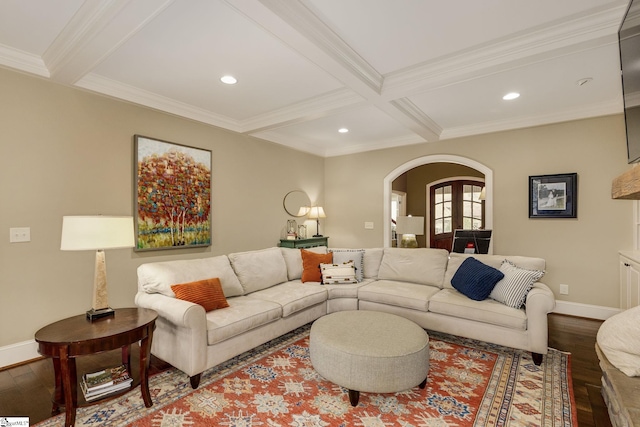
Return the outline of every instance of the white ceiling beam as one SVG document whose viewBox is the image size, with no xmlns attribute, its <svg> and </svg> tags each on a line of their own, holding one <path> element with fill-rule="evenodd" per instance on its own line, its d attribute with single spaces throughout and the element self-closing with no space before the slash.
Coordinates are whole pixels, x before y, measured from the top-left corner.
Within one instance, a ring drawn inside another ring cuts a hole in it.
<svg viewBox="0 0 640 427">
<path fill-rule="evenodd" d="M 107 57 L 171 4 L 175 0 L 86 0 L 66 26 L 43 55 L 43 60 L 50 73 L 52 79 L 65 84 L 73 84 L 90 72 Z"/>
</svg>

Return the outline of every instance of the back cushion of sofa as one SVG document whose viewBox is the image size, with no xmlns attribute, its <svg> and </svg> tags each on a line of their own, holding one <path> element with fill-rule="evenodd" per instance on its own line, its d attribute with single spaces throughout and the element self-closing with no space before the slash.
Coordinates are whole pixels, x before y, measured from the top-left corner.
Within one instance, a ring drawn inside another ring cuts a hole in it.
<svg viewBox="0 0 640 427">
<path fill-rule="evenodd" d="M 216 278 L 220 280 L 225 297 L 230 297 L 244 294 L 243 289 L 226 255 L 207 258 L 149 263 L 140 265 L 137 270 L 138 280 L 138 289 L 148 293 L 160 293 L 167 296 L 176 297 L 171 289 L 172 285 L 194 282 L 195 281 Z"/>
<path fill-rule="evenodd" d="M 489 254 L 469 254 L 451 253 L 449 256 L 449 260 L 445 274 L 444 283 L 444 287 L 447 288 L 454 289 L 450 281 L 459 267 L 466 258 L 472 257 L 483 263 L 495 268 L 499 269 L 503 261 L 506 259 L 510 261 L 518 267 L 529 270 L 538 270 L 545 271 L 546 261 L 541 258 L 521 256 L 487 255 Z"/>
<path fill-rule="evenodd" d="M 367 248 L 364 255 L 363 259 L 364 267 L 364 279 L 377 279 L 384 251 L 384 248 Z"/>
<path fill-rule="evenodd" d="M 419 248 L 414 249 L 402 248 L 385 248 L 378 274 L 378 279 L 401 281 L 433 286 L 442 287 L 448 259 L 448 252 L 443 249 Z"/>
<path fill-rule="evenodd" d="M 260 290 L 265 289 L 288 280 L 286 263 L 280 248 L 276 247 L 267 249 L 229 254 L 229 259 L 234 270 L 246 294 Z"/>
<path fill-rule="evenodd" d="M 292 280 L 301 279 L 303 267 L 301 253 L 300 249 L 279 247 L 286 264 L 288 280 Z M 306 248 L 306 250 L 317 253 L 326 254 L 327 252 L 327 246 L 320 246 L 318 247 Z"/>
</svg>

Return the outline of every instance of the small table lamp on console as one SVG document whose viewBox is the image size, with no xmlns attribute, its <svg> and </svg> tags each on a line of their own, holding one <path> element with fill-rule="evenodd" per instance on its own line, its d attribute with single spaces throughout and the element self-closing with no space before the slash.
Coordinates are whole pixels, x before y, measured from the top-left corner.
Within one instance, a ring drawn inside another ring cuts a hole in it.
<svg viewBox="0 0 640 427">
<path fill-rule="evenodd" d="M 80 250 L 96 250 L 93 296 L 93 304 L 91 310 L 87 311 L 87 318 L 92 321 L 99 318 L 114 315 L 114 310 L 109 307 L 107 289 L 105 253 L 104 249 L 130 248 L 135 246 L 135 241 L 133 223 L 133 218 L 124 216 L 63 216 L 61 243 L 61 250 L 67 251 Z"/>
<path fill-rule="evenodd" d="M 322 218 L 326 218 L 326 215 L 324 211 L 323 207 L 317 206 L 313 206 L 312 208 L 311 206 L 308 214 L 308 218 L 317 220 L 316 221 L 317 229 L 316 234 L 312 237 L 323 237 L 319 232 L 319 219 Z"/>
</svg>

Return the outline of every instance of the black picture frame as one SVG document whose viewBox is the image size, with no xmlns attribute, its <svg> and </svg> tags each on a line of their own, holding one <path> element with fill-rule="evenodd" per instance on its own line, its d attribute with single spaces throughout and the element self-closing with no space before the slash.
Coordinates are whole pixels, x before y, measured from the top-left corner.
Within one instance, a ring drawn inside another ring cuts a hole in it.
<svg viewBox="0 0 640 427">
<path fill-rule="evenodd" d="M 529 176 L 529 218 L 577 218 L 577 173 L 565 173 L 561 174 Z"/>
</svg>

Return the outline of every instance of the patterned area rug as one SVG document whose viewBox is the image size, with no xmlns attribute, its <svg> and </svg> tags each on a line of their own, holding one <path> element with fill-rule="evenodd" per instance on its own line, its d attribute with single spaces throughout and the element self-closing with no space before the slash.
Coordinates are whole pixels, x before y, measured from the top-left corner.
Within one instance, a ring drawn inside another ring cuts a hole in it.
<svg viewBox="0 0 640 427">
<path fill-rule="evenodd" d="M 187 376 L 173 368 L 150 378 L 150 389 L 154 404 L 152 408 L 145 408 L 138 388 L 118 398 L 78 410 L 76 425 L 170 427 L 218 426 L 233 427 L 301 427 L 346 426 L 373 427 L 492 426 L 577 426 L 574 397 L 571 383 L 570 354 L 550 349 L 542 366 L 536 366 L 526 352 L 430 331 L 430 366 L 427 387 L 386 394 L 361 393 L 357 408 L 350 405 L 347 390 L 321 378 L 312 367 L 308 352 L 309 324 L 205 372 L 198 390 L 191 390 Z M 36 425 L 41 427 L 64 426 L 64 413 Z"/>
</svg>

